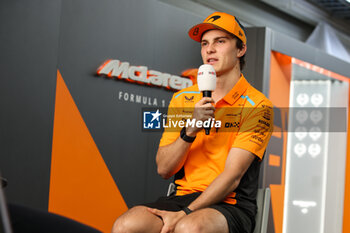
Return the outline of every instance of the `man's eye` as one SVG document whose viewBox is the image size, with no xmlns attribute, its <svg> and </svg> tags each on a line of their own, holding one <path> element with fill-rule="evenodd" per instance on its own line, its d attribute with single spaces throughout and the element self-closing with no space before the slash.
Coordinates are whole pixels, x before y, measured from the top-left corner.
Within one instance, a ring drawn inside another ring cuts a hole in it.
<svg viewBox="0 0 350 233">
<path fill-rule="evenodd" d="M 207 45 L 207 43 L 206 42 L 202 42 L 201 45 L 202 47 Z"/>
<path fill-rule="evenodd" d="M 225 43 L 225 41 L 223 40 L 218 40 L 218 43 Z"/>
</svg>

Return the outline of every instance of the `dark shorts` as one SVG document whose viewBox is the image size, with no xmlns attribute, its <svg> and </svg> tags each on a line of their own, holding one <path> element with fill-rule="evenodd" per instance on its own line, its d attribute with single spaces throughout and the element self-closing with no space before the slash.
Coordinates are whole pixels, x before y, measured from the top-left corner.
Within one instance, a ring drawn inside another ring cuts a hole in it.
<svg viewBox="0 0 350 233">
<path fill-rule="evenodd" d="M 250 233 L 254 231 L 255 220 L 250 218 L 245 212 L 236 206 L 222 202 L 221 203 L 215 204 L 208 207 L 208 208 L 212 208 L 217 210 L 224 215 L 227 221 L 229 230 L 230 233 Z M 198 197 L 201 193 L 195 193 L 182 196 L 175 196 L 175 195 L 167 197 L 160 197 L 156 202 L 143 204 L 141 205 L 162 210 L 175 211 L 180 211 L 182 208 L 187 206 Z"/>
</svg>

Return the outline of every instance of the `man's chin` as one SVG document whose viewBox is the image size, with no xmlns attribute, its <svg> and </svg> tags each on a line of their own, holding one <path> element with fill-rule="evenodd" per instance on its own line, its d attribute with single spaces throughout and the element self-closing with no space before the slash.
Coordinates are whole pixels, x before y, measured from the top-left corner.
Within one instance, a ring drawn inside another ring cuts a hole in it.
<svg viewBox="0 0 350 233">
<path fill-rule="evenodd" d="M 217 76 L 220 76 L 222 74 L 222 70 L 217 68 L 214 66 L 213 66 Z"/>
<path fill-rule="evenodd" d="M 212 65 L 216 73 L 220 72 L 220 70 L 215 63 L 214 64 L 210 64 L 208 65 Z"/>
</svg>

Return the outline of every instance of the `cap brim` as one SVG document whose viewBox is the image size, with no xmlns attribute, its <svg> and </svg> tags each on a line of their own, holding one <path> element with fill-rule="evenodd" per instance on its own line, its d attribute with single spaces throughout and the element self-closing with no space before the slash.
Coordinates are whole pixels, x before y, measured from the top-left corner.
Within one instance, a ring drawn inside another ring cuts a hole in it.
<svg viewBox="0 0 350 233">
<path fill-rule="evenodd" d="M 227 31 L 215 25 L 207 23 L 201 23 L 192 27 L 188 32 L 189 36 L 194 40 L 198 42 L 201 42 L 202 35 L 205 31 L 213 29 L 218 29 Z"/>
</svg>

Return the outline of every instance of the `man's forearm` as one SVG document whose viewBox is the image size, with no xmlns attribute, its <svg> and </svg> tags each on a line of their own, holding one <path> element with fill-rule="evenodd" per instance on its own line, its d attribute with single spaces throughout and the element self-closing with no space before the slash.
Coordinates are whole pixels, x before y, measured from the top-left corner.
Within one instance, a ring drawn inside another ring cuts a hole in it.
<svg viewBox="0 0 350 233">
<path fill-rule="evenodd" d="M 178 171 L 180 170 L 186 160 L 187 156 L 187 154 L 190 148 L 192 143 L 185 142 L 184 140 L 179 137 L 176 141 L 169 145 L 161 147 L 159 147 L 156 158 L 156 161 L 158 169 L 157 170 L 159 175 L 166 179 L 170 178 L 172 176 Z"/>
<path fill-rule="evenodd" d="M 238 187 L 240 179 L 232 177 L 232 176 L 223 172 L 211 183 L 201 195 L 188 206 L 188 208 L 194 211 L 203 208 L 210 206 L 210 205 L 218 203 L 222 201 L 234 190 Z"/>
<path fill-rule="evenodd" d="M 191 210 L 195 210 L 207 207 L 211 205 L 222 201 L 226 198 L 228 194 L 232 192 L 237 188 L 239 184 L 241 179 L 255 158 L 255 155 L 250 152 L 243 149 L 237 148 L 231 148 L 227 158 L 224 171 L 213 180 L 211 184 L 207 187 L 201 195 L 188 206 Z"/>
</svg>

